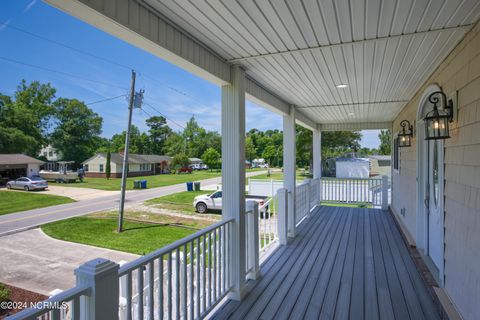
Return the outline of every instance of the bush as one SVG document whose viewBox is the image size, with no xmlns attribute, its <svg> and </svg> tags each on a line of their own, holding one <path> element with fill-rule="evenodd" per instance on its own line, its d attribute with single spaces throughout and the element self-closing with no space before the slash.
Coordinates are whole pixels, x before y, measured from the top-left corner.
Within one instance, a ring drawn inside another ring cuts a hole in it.
<svg viewBox="0 0 480 320">
<path fill-rule="evenodd" d="M 11 294 L 11 290 L 3 284 L 0 283 L 0 302 L 9 301 L 10 296 Z"/>
</svg>

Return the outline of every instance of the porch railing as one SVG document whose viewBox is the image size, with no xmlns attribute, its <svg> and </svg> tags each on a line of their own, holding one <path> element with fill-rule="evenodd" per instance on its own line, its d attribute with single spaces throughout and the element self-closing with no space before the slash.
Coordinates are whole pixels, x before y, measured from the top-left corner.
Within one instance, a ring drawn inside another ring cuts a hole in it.
<svg viewBox="0 0 480 320">
<path fill-rule="evenodd" d="M 309 215 L 311 211 L 315 206 L 320 204 L 320 178 L 316 178 L 307 180 L 303 183 L 296 186 L 295 203 L 295 224 L 298 225 Z"/>
<path fill-rule="evenodd" d="M 378 178 L 341 178 L 321 177 L 321 197 L 322 201 L 341 204 L 363 204 L 370 205 L 374 207 L 379 207 L 386 208 L 388 205 L 388 195 L 389 185 L 387 176 L 385 176 Z"/>
</svg>

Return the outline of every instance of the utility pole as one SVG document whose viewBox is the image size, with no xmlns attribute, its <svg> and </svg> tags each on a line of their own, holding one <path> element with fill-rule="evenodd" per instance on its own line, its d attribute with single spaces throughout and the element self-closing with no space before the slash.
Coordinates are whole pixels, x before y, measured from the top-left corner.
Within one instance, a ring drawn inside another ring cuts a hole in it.
<svg viewBox="0 0 480 320">
<path fill-rule="evenodd" d="M 123 229 L 123 222 L 124 208 L 126 185 L 126 180 L 128 172 L 128 158 L 129 152 L 130 134 L 132 118 L 132 114 L 135 100 L 135 83 L 136 75 L 134 70 L 132 70 L 131 81 L 131 87 L 129 101 L 129 110 L 128 125 L 126 134 L 125 143 L 123 162 L 122 178 L 121 185 L 121 195 L 119 207 L 118 226 L 117 231 L 120 233 Z"/>
</svg>

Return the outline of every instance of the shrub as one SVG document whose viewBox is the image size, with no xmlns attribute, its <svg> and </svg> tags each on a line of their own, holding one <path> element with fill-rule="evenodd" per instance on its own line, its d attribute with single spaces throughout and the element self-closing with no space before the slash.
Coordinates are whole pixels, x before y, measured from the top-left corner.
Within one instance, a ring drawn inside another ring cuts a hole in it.
<svg viewBox="0 0 480 320">
<path fill-rule="evenodd" d="M 8 301 L 10 297 L 11 293 L 11 290 L 7 287 L 4 284 L 0 283 L 0 302 Z"/>
</svg>

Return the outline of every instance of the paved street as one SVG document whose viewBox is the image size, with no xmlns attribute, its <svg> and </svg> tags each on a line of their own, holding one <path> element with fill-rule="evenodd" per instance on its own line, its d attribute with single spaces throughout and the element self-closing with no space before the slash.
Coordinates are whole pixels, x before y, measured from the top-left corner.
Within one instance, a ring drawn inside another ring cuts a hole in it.
<svg viewBox="0 0 480 320">
<path fill-rule="evenodd" d="M 119 202 L 119 195 L 116 194 L 97 198 L 79 201 L 74 203 L 65 204 L 15 213 L 0 216 L 0 236 L 2 236 L 28 229 L 47 223 L 68 218 L 111 209 L 116 208 Z M 133 203 L 142 202 L 146 200 L 179 192 L 185 191 L 185 183 L 175 185 L 144 190 L 137 190 L 127 191 L 126 200 L 126 206 Z M 221 177 L 211 179 L 201 180 L 202 185 L 209 185 L 221 183 Z M 249 177 L 266 173 L 266 171 L 256 171 L 252 172 L 247 172 L 246 176 Z"/>
<path fill-rule="evenodd" d="M 42 232 L 40 228 L 2 237 L 0 243 L 1 258 L 0 263 L 0 282 L 8 284 L 43 294 L 47 295 L 54 289 L 65 290 L 75 285 L 74 269 L 85 262 L 99 257 L 108 259 L 117 262 L 122 261 L 130 261 L 135 259 L 139 256 L 133 254 L 53 239 Z"/>
</svg>

